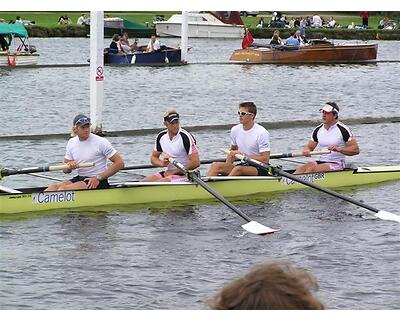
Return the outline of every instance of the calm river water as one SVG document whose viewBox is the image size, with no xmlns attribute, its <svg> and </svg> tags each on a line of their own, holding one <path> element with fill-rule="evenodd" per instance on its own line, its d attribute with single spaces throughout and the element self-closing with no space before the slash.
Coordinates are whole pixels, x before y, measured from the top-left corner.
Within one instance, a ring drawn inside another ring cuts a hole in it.
<svg viewBox="0 0 400 320">
<path fill-rule="evenodd" d="M 328 309 L 400 309 L 399 224 L 375 219 L 368 211 L 315 191 L 306 190 L 255 198 L 251 202 L 239 200 L 233 202 L 257 222 L 283 229 L 278 234 L 262 237 L 244 233 L 240 226 L 244 221 L 219 203 L 194 204 L 190 206 L 166 204 L 165 208 L 121 208 L 115 211 L 65 212 L 8 216 L 0 215 L 0 309 L 207 309 L 207 301 L 228 281 L 244 273 L 247 269 L 260 262 L 284 260 L 311 271 L 317 277 L 320 287 L 318 296 Z M 382 63 L 361 65 L 287 66 L 243 66 L 226 64 L 232 51 L 240 46 L 240 41 L 190 40 L 189 66 L 169 68 L 128 68 L 106 67 L 104 125 L 107 131 L 162 127 L 162 112 L 173 106 L 181 113 L 182 126 L 235 123 L 238 102 L 252 100 L 259 108 L 258 121 L 267 122 L 299 120 L 319 120 L 318 110 L 325 101 L 336 100 L 341 108 L 341 118 L 382 117 L 400 117 L 399 63 Z M 84 67 L 0 70 L 0 136 L 30 134 L 68 133 L 73 116 L 79 112 L 89 113 L 89 67 Z M 399 165 L 400 151 L 400 124 L 395 122 L 351 125 L 361 147 L 361 154 L 348 160 L 356 165 Z M 22 140 L 1 140 L 1 164 L 10 167 L 23 167 L 62 161 L 66 142 L 62 139 Z M 33 39 L 41 54 L 40 64 L 82 64 L 89 56 L 89 39 Z M 367 187 L 342 189 L 338 191 L 378 208 L 399 213 L 400 181 Z M 153 145 L 154 135 L 109 137 L 111 141 L 123 156 L 127 165 L 146 164 Z M 312 127 L 270 129 L 273 153 L 299 150 L 309 138 Z M 220 157 L 219 148 L 229 146 L 228 131 L 211 128 L 195 133 L 203 159 Z M 1 181 L 4 186 L 14 187 L 46 185 L 50 181 L 30 176 L 14 176 Z M 379 42 L 378 60 L 400 60 L 400 42 Z M 122 181 L 148 174 L 152 171 L 139 171 L 118 174 L 112 181 Z M 285 161 L 274 161 L 286 168 L 294 168 L 297 164 Z M 178 44 L 176 39 L 161 39 L 168 45 Z"/>
</svg>

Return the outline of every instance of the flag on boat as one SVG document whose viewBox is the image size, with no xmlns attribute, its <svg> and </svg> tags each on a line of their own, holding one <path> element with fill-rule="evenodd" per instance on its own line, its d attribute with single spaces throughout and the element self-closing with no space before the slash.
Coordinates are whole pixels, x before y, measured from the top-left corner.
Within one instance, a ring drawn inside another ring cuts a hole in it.
<svg viewBox="0 0 400 320">
<path fill-rule="evenodd" d="M 16 66 L 16 58 L 15 54 L 11 55 L 7 55 L 7 62 L 9 67 L 13 67 Z"/>
<path fill-rule="evenodd" d="M 246 28 L 246 32 L 244 37 L 242 41 L 242 48 L 245 49 L 249 47 L 254 41 L 254 40 L 249 30 L 247 29 Z"/>
</svg>

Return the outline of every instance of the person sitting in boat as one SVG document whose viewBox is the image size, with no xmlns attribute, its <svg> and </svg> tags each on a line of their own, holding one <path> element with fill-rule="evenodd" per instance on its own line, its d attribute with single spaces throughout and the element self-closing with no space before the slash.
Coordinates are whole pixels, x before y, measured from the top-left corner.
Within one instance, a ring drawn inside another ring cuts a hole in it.
<svg viewBox="0 0 400 320">
<path fill-rule="evenodd" d="M 90 118 L 82 114 L 78 114 L 73 120 L 73 133 L 75 136 L 68 141 L 64 161 L 70 168 L 63 171 L 66 173 L 70 173 L 77 168 L 79 163 L 94 162 L 96 166 L 88 168 L 78 168 L 78 175 L 69 180 L 50 185 L 45 191 L 75 190 L 88 189 L 103 189 L 109 187 L 108 178 L 115 174 L 124 167 L 124 161 L 120 155 L 106 138 L 91 133 L 90 122 Z M 107 158 L 114 163 L 107 168 Z"/>
<path fill-rule="evenodd" d="M 310 152 L 314 150 L 317 147 L 330 150 L 331 153 L 321 156 L 318 161 L 309 162 L 296 169 L 295 174 L 314 172 L 324 172 L 342 170 L 345 168 L 345 156 L 353 156 L 359 154 L 359 147 L 355 137 L 349 127 L 338 121 L 339 109 L 338 105 L 332 101 L 328 101 L 320 110 L 322 117 L 322 123 L 314 129 L 311 138 L 303 151 L 303 156 L 310 156 Z"/>
<path fill-rule="evenodd" d="M 270 42 L 270 44 L 277 45 L 281 45 L 283 44 L 283 40 L 280 37 L 280 35 L 279 30 L 275 30 L 273 34 L 273 36 Z"/>
<path fill-rule="evenodd" d="M 163 123 L 166 128 L 157 135 L 154 149 L 151 154 L 150 160 L 152 165 L 166 168 L 166 169 L 144 179 L 143 182 L 151 182 L 156 181 L 161 182 L 182 181 L 186 181 L 187 179 L 183 172 L 170 163 L 168 159 L 171 157 L 182 163 L 187 170 L 194 170 L 200 166 L 199 152 L 198 151 L 195 140 L 191 133 L 180 127 L 179 115 L 175 109 L 171 109 L 164 113 L 164 121 Z"/>
<path fill-rule="evenodd" d="M 300 30 L 296 30 L 295 35 L 294 34 L 295 39 L 297 39 L 300 45 L 300 46 L 304 46 L 306 43 L 305 38 L 303 38 L 302 34 L 301 36 L 301 32 Z"/>
<path fill-rule="evenodd" d="M 300 47 L 300 43 L 298 39 L 295 37 L 295 33 L 291 33 L 291 35 L 287 40 L 286 38 L 285 45 L 290 46 Z"/>
<path fill-rule="evenodd" d="M 232 127 L 230 135 L 231 139 L 231 152 L 227 157 L 225 162 L 213 162 L 207 174 L 209 176 L 225 175 L 234 176 L 264 176 L 269 174 L 263 170 L 245 163 L 234 164 L 235 158 L 235 154 L 244 154 L 263 163 L 268 164 L 270 156 L 270 134 L 265 128 L 255 122 L 255 118 L 257 113 L 257 106 L 252 102 L 243 102 L 239 104 L 238 116 L 239 114 L 239 124 Z"/>
<path fill-rule="evenodd" d="M 3 35 L 0 35 L 0 46 L 2 51 L 7 51 L 9 48 L 9 42 L 7 42 L 7 41 Z"/>
<path fill-rule="evenodd" d="M 124 32 L 119 41 L 120 41 L 121 47 L 125 54 L 126 53 L 132 52 L 138 49 L 138 39 L 135 39 L 134 43 L 130 45 L 128 33 L 126 32 Z"/>
<path fill-rule="evenodd" d="M 124 52 L 121 46 L 120 40 L 120 36 L 118 34 L 114 34 L 112 38 L 112 40 L 109 47 L 109 53 L 114 53 L 114 54 L 118 53 L 122 53 Z"/>
<path fill-rule="evenodd" d="M 160 47 L 160 43 L 156 37 L 156 36 L 154 33 L 151 37 L 147 46 L 146 52 L 154 52 L 160 50 L 161 46 Z"/>
</svg>

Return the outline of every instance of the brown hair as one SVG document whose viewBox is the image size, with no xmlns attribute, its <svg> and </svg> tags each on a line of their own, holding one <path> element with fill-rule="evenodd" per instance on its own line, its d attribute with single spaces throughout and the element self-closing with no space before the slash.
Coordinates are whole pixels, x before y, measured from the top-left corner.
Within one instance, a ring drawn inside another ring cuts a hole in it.
<svg viewBox="0 0 400 320">
<path fill-rule="evenodd" d="M 223 310 L 309 310 L 315 309 L 320 310 L 324 309 L 323 304 L 316 298 L 311 293 L 318 288 L 316 280 L 311 274 L 302 269 L 292 267 L 287 263 L 272 263 L 258 265 L 247 274 L 240 278 L 226 285 L 213 299 L 209 301 L 209 305 L 212 309 Z"/>
<path fill-rule="evenodd" d="M 248 112 L 253 113 L 254 115 L 254 117 L 257 113 L 257 109 L 256 105 L 252 102 L 243 102 L 239 104 L 239 108 L 242 107 L 242 108 L 246 108 Z"/>
</svg>

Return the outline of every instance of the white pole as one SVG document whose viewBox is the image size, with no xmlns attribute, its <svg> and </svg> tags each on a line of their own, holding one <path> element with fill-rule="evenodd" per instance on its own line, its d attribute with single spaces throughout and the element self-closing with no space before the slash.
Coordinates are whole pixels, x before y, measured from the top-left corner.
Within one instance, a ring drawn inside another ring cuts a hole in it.
<svg viewBox="0 0 400 320">
<path fill-rule="evenodd" d="M 92 124 L 92 132 L 102 132 L 102 121 L 103 99 L 104 75 L 104 57 L 103 53 L 104 29 L 104 11 L 91 11 L 90 16 L 90 116 Z"/>
<path fill-rule="evenodd" d="M 188 12 L 186 11 L 182 11 L 182 16 L 181 35 L 181 62 L 186 63 L 187 63 L 188 42 Z"/>
</svg>

